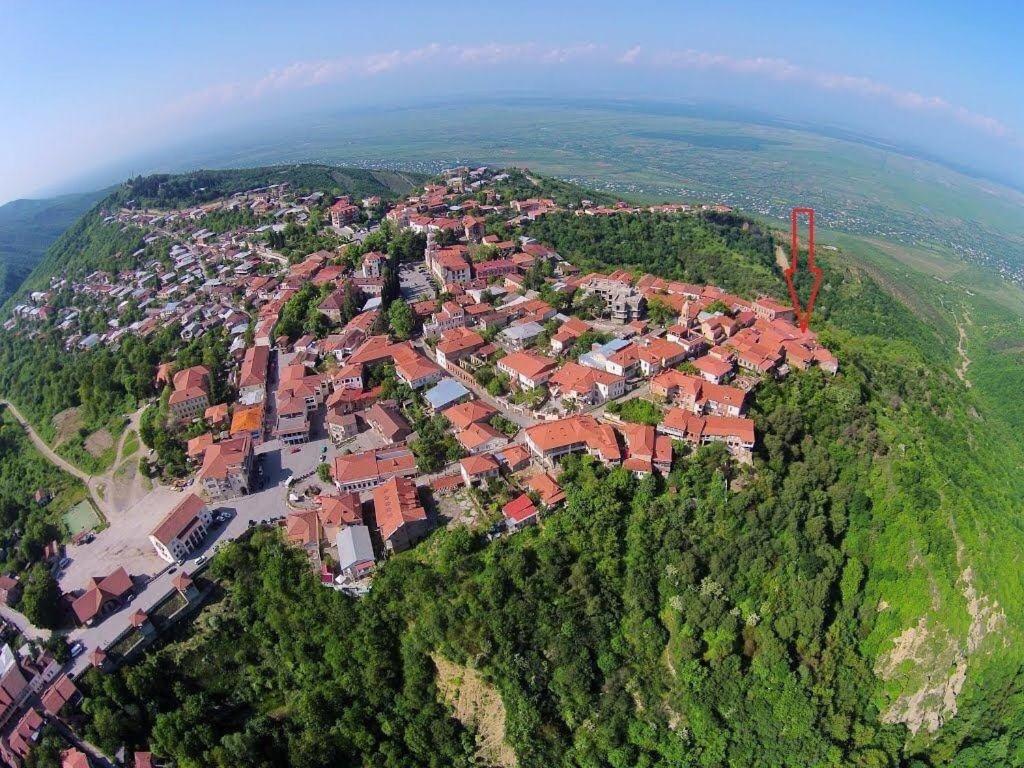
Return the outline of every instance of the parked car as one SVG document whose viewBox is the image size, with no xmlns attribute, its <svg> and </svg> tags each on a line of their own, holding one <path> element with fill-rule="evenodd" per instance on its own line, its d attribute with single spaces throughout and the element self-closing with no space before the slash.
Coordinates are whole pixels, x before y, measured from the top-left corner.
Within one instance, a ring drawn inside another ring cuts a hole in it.
<svg viewBox="0 0 1024 768">
<path fill-rule="evenodd" d="M 70 654 L 72 658 L 76 658 L 82 654 L 85 650 L 84 644 L 80 641 L 75 641 L 70 647 Z"/>
<path fill-rule="evenodd" d="M 63 570 L 69 566 L 72 562 L 70 558 L 64 557 L 59 561 L 58 566 L 59 570 Z"/>
<path fill-rule="evenodd" d="M 207 562 L 207 555 L 202 555 L 194 560 L 195 566 L 200 566 Z"/>
</svg>

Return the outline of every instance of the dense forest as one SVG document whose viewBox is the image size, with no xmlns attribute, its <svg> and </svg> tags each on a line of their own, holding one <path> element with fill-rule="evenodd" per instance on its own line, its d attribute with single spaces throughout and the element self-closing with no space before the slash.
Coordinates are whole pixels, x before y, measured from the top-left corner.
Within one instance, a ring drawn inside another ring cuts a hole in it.
<svg viewBox="0 0 1024 768">
<path fill-rule="evenodd" d="M 784 295 L 785 288 L 774 271 L 774 243 L 770 232 L 740 217 L 729 214 L 706 214 L 700 216 L 626 213 L 596 217 L 562 213 L 542 217 L 528 224 L 527 233 L 541 242 L 549 244 L 564 258 L 584 270 L 610 271 L 616 269 L 634 270 L 691 282 L 718 284 L 741 295 L 754 295 L 761 292 Z"/>
<path fill-rule="evenodd" d="M 169 358 L 171 351 L 183 346 L 176 324 L 161 329 L 148 339 L 132 336 L 126 337 L 118 349 L 100 348 L 90 351 L 65 352 L 58 337 L 47 334 L 31 339 L 0 333 L 0 394 L 14 402 L 47 440 L 53 437 L 52 417 L 68 408 L 78 408 L 83 429 L 96 429 L 134 410 L 142 400 L 154 394 L 154 378 L 157 365 Z"/>
<path fill-rule="evenodd" d="M 508 713 L 507 737 L 523 766 L 895 765 L 902 760 L 903 728 L 879 724 L 870 662 L 859 651 L 866 552 L 849 544 L 851 528 L 863 535 L 875 525 L 864 479 L 871 462 L 884 455 L 862 376 L 856 372 L 831 383 L 815 372 L 760 392 L 755 415 L 767 434 L 754 473 L 741 472 L 716 448 L 680 457 L 666 481 L 636 479 L 622 469 L 607 471 L 590 459 L 570 459 L 562 482 L 568 494 L 567 506 L 538 528 L 492 544 L 465 528 L 438 534 L 419 550 L 389 561 L 366 600 L 352 601 L 318 585 L 300 555 L 267 531 L 222 553 L 214 565 L 226 594 L 184 636 L 117 675 L 88 677 L 89 738 L 106 747 L 148 744 L 181 766 L 471 765 L 472 737 L 438 703 L 433 652 L 481 670 L 501 693 Z"/>
</svg>

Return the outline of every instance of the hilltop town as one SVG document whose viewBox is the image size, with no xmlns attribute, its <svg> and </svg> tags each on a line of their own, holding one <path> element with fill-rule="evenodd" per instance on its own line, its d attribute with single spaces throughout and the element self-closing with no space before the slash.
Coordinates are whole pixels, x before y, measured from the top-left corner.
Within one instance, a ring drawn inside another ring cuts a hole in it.
<svg viewBox="0 0 1024 768">
<path fill-rule="evenodd" d="M 539 523 L 567 498 L 559 480 L 562 457 L 582 453 L 641 477 L 668 474 L 675 462 L 703 446 L 718 444 L 739 464 L 750 465 L 759 430 L 748 409 L 761 383 L 813 368 L 835 375 L 839 362 L 812 332 L 797 328 L 793 308 L 768 295 L 738 296 L 713 285 L 684 283 L 636 272 L 586 273 L 549 246 L 526 235 L 524 224 L 557 212 L 585 216 L 660 214 L 693 217 L 724 206 L 599 204 L 586 200 L 570 207 L 550 197 L 509 194 L 526 175 L 465 166 L 449 170 L 417 194 L 396 201 L 296 192 L 287 183 L 250 190 L 189 208 L 158 210 L 131 202 L 101 213 L 103 223 L 142 240 L 116 269 L 61 273 L 14 305 L 4 331 L 26 337 L 56 329 L 66 350 L 116 349 L 130 336 L 145 339 L 173 327 L 185 343 L 217 338 L 226 354 L 211 366 L 166 359 L 151 374 L 161 396 L 148 410 L 151 429 L 162 436 L 148 462 L 164 481 L 128 513 L 55 554 L 62 593 L 77 626 L 69 635 L 73 657 L 65 667 L 45 657 L 2 656 L 0 757 L 19 765 L 44 720 L 38 707 L 54 718 L 78 695 L 72 680 L 90 666 L 109 671 L 134 658 L 169 626 L 201 605 L 213 587 L 204 574 L 212 552 L 261 525 L 279 526 L 285 539 L 304 551 L 325 588 L 366 595 L 383 560 L 414 546 L 438 526 L 469 524 L 499 538 Z M 171 454 L 175 443 L 185 452 L 180 470 Z"/>
</svg>

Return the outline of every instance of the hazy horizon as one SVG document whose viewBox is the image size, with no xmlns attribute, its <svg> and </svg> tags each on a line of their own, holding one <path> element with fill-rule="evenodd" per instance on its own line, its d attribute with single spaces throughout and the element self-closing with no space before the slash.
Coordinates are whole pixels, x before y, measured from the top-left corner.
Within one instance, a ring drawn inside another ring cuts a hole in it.
<svg viewBox="0 0 1024 768">
<path fill-rule="evenodd" d="M 93 8 L 70 4 L 59 12 L 22 4 L 9 9 L 10 44 L 0 51 L 0 65 L 12 75 L 0 82 L 0 96 L 9 107 L 0 135 L 6 156 L 0 167 L 0 202 L 62 188 L 105 169 L 122 168 L 219 133 L 245 138 L 270 122 L 298 121 L 342 110 L 383 108 L 511 92 L 542 98 L 573 97 L 715 102 L 775 115 L 782 119 L 870 136 L 1019 187 L 1024 186 L 1024 101 L 1018 80 L 1006 77 L 1007 61 L 1021 60 L 1013 31 L 1024 26 L 1024 10 L 1013 5 L 986 15 L 954 3 L 910 3 L 886 13 L 797 2 L 780 15 L 744 1 L 724 10 L 682 5 L 665 8 L 649 3 L 548 6 L 526 1 L 512 18 L 499 8 L 454 4 L 442 14 L 418 4 L 347 8 L 314 1 L 283 15 L 275 5 L 225 3 L 212 7 L 187 2 L 172 18 L 158 10 L 116 2 Z M 224 34 L 244 22 L 245 36 Z M 920 21 L 926 13 L 930 25 L 924 34 Z"/>
</svg>

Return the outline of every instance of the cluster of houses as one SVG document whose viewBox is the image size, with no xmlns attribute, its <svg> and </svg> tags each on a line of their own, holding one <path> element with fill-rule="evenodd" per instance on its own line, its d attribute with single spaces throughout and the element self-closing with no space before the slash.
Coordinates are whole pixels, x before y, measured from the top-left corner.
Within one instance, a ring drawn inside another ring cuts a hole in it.
<svg viewBox="0 0 1024 768">
<path fill-rule="evenodd" d="M 74 683 L 63 670 L 63 665 L 48 652 L 27 642 L 16 652 L 7 644 L 0 646 L 0 728 L 3 734 L 0 738 L 0 761 L 15 768 L 21 766 L 40 738 L 44 727 L 50 722 L 56 722 L 63 714 L 76 708 L 83 697 Z"/>
<path fill-rule="evenodd" d="M 286 539 L 305 552 L 326 583 L 364 586 L 380 557 L 409 548 L 430 532 L 436 499 L 461 488 L 501 492 L 502 529 L 515 532 L 564 502 L 559 463 L 568 454 L 586 454 L 639 476 L 668 473 L 680 448 L 720 443 L 740 462 L 750 462 L 758 436 L 747 409 L 760 381 L 813 367 L 834 375 L 839 363 L 812 332 L 798 329 L 792 308 L 768 296 L 740 297 L 713 285 L 697 285 L 623 271 L 584 274 L 549 246 L 520 234 L 505 240 L 487 232 L 492 222 L 513 233 L 523 223 L 562 209 L 551 198 L 501 199 L 504 175 L 485 168 L 457 168 L 385 212 L 392 226 L 425 234 L 426 246 L 420 270 L 432 280 L 437 298 L 409 302 L 418 328 L 412 340 L 397 341 L 382 329 L 385 253 L 368 251 L 351 267 L 336 252 L 318 251 L 291 265 L 265 244 L 260 232 L 309 219 L 313 206 L 328 213 L 333 229 L 356 240 L 355 222 L 386 207 L 380 199 L 297 197 L 284 184 L 252 191 L 182 211 L 144 211 L 128 207 L 110 214 L 107 223 L 143 230 L 145 243 L 135 271 L 60 278 L 16 307 L 7 327 L 53 323 L 64 330 L 68 348 L 115 344 L 126 333 L 147 334 L 176 321 L 189 339 L 222 324 L 232 337 L 229 371 L 164 364 L 156 371 L 156 383 L 166 387 L 169 427 L 191 430 L 186 452 L 195 476 L 193 488 L 149 533 L 149 543 L 164 562 L 179 563 L 200 548 L 219 514 L 210 505 L 231 497 L 242 510 L 245 496 L 263 487 L 257 449 L 267 443 L 287 452 L 326 435 L 336 448 L 320 457 L 330 470 L 329 486 L 298 502 L 282 498 L 281 530 Z M 380 382 L 384 371 L 410 390 L 419 406 L 444 421 L 462 456 L 429 476 L 418 468 L 409 401 L 386 399 Z M 91 626 L 129 602 L 136 584 L 123 567 L 89 581 L 70 605 L 79 623 Z M 326 286 L 318 309 L 334 324 L 327 333 L 295 339 L 274 336 L 287 300 L 308 285 Z M 585 201 L 572 209 L 579 216 L 629 215 L 644 210 L 683 215 L 710 207 L 602 205 Z M 21 719 L 0 747 L 17 755 L 43 715 L 21 706 Z M 203 224 L 212 213 L 246 210 L 260 223 L 217 234 Z M 649 400 L 658 423 L 632 424 L 620 404 L 637 397 Z M 107 329 L 84 331 L 78 297 L 108 314 Z M 0 679 L 0 708 L 22 696 L 17 684 L 8 690 L 5 671 Z M 37 662 L 0 656 L 0 667 L 24 670 Z M 183 572 L 174 587 L 194 600 L 195 586 Z M 647 312 L 656 302 L 669 323 L 652 324 Z M 213 392 L 231 391 L 230 401 L 217 402 Z M 534 289 L 543 279 L 547 301 Z M 224 374 L 230 387 L 212 386 Z"/>
<path fill-rule="evenodd" d="M 321 191 L 303 196 L 293 192 L 286 183 L 240 192 L 222 200 L 179 210 L 145 210 L 132 205 L 104 213 L 103 223 L 127 233 L 139 233 L 141 246 L 125 260 L 132 265 L 114 274 L 99 270 L 82 275 L 55 275 L 46 289 L 32 292 L 16 305 L 3 326 L 8 331 L 21 327 L 31 334 L 42 324 L 55 326 L 62 334 L 67 349 L 88 349 L 98 346 L 116 346 L 128 333 L 146 337 L 176 322 L 185 341 L 197 338 L 217 327 L 223 327 L 231 337 L 233 351 L 242 348 L 251 317 L 248 306 L 269 300 L 284 279 L 301 275 L 301 270 L 288 269 L 288 260 L 267 245 L 264 233 L 283 230 L 289 222 L 307 224 L 314 209 L 322 209 L 326 202 Z M 361 211 L 378 207 L 382 201 L 376 197 L 364 199 L 360 207 L 344 196 L 327 209 L 337 234 L 356 241 L 370 234 L 364 226 L 354 224 Z M 249 212 L 255 224 L 235 227 L 225 232 L 211 230 L 206 223 L 212 214 L 232 214 Z M 101 311 L 106 321 L 97 328 L 94 315 Z"/>
<path fill-rule="evenodd" d="M 254 331 L 248 344 L 236 347 L 230 379 L 238 396 L 233 403 L 211 403 L 210 372 L 201 366 L 173 371 L 169 365 L 157 373 L 171 389 L 169 404 L 172 421 L 183 424 L 202 419 L 210 430 L 189 440 L 186 452 L 196 471 L 196 488 L 207 501 L 245 495 L 256 488 L 255 450 L 267 440 L 295 446 L 325 433 L 340 447 L 366 431 L 376 436 L 372 448 L 336 456 L 330 465 L 336 496 L 325 495 L 286 519 L 286 529 L 318 562 L 325 546 L 349 553 L 341 565 L 345 573 L 361 572 L 366 540 L 384 552 L 402 549 L 422 534 L 415 485 L 477 485 L 533 467 L 554 486 L 559 457 L 582 451 L 641 475 L 670 468 L 675 440 L 695 446 L 721 441 L 739 461 L 749 461 L 757 437 L 745 408 L 759 379 L 813 366 L 835 373 L 836 358 L 794 322 L 793 309 L 770 297 L 742 298 L 710 285 L 696 285 L 626 272 L 583 274 L 549 246 L 521 235 L 504 241 L 486 231 L 488 222 L 501 221 L 509 228 L 561 209 L 552 199 L 503 200 L 498 190 L 505 176 L 483 168 L 458 168 L 386 211 L 392 226 L 426 234 L 423 268 L 444 298 L 412 303 L 419 331 L 411 342 L 378 333 L 385 254 L 370 250 L 352 270 L 327 251 L 313 253 L 297 263 L 260 274 L 247 273 L 244 291 Z M 374 374 L 380 365 L 393 365 L 395 377 L 419 395 L 430 412 L 444 416 L 464 456 L 457 469 L 437 479 L 420 478 L 409 440 L 415 437 L 402 403 L 382 399 Z M 274 332 L 286 301 L 308 283 L 334 286 L 318 307 L 337 326 L 324 337 L 275 338 Z M 172 513 L 151 540 L 162 558 L 180 561 L 206 531 L 199 499 Z M 634 425 L 607 414 L 602 407 L 635 393 L 645 386 L 664 414 L 657 426 Z M 597 308 L 585 317 L 562 314 L 527 287 L 527 277 L 538 264 L 550 290 Z M 307 200 L 286 200 L 284 187 L 236 195 L 222 205 L 288 206 L 288 215 L 302 215 Z M 684 204 L 643 209 L 624 204 L 601 206 L 585 201 L 573 210 L 579 216 L 630 214 L 645 210 L 682 214 L 697 210 Z M 344 196 L 328 207 L 334 228 L 351 225 L 362 209 Z M 162 216 L 187 216 L 201 226 L 201 213 L 153 214 L 125 211 L 119 214 L 159 229 Z M 664 328 L 650 325 L 646 310 L 656 301 L 676 318 Z M 208 249 L 253 233 L 219 236 L 202 231 L 192 242 Z M 361 311 L 337 328 L 354 286 Z M 499 391 L 492 397 L 481 386 L 482 369 L 501 379 Z M 347 499 L 343 525 L 336 524 L 338 498 Z M 517 435 L 507 434 L 510 414 L 525 428 Z M 364 509 L 374 511 L 374 529 L 364 531 Z M 522 525 L 526 504 L 508 522 Z"/>
</svg>

